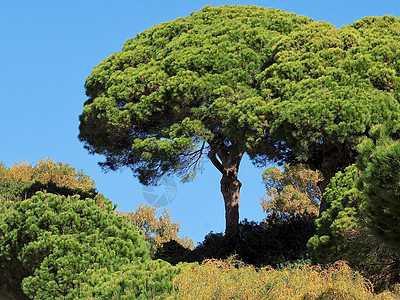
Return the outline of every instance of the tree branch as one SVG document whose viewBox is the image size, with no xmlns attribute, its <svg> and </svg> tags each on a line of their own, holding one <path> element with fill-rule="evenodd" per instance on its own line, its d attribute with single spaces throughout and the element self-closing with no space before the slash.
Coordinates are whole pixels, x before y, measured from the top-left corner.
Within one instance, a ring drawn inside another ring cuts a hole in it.
<svg viewBox="0 0 400 300">
<path fill-rule="evenodd" d="M 221 173 L 222 174 L 224 174 L 224 170 L 225 170 L 223 166 L 219 160 L 217 159 L 216 155 L 216 151 L 211 146 L 211 149 L 208 154 L 208 156 L 213 164 Z"/>
</svg>

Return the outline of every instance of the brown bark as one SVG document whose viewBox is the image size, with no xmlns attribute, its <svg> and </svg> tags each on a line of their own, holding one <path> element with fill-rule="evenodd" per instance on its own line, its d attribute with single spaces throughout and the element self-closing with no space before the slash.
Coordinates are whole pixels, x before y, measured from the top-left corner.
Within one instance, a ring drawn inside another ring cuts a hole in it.
<svg viewBox="0 0 400 300">
<path fill-rule="evenodd" d="M 225 207 L 225 212 L 226 226 L 225 233 L 227 237 L 233 240 L 237 240 L 239 237 L 239 199 L 241 183 L 238 179 L 239 166 L 243 155 L 243 151 L 236 151 L 232 146 L 227 149 L 223 149 L 215 147 L 211 147 L 211 150 L 208 155 L 214 166 L 221 172 L 222 176 L 220 183 L 221 183 L 221 191 L 224 199 Z"/>
<path fill-rule="evenodd" d="M 239 198 L 240 190 L 242 183 L 237 179 L 237 175 L 229 174 L 223 174 L 220 182 L 221 184 L 221 191 L 223 195 L 225 206 L 226 229 L 225 231 L 226 235 L 231 237 L 235 239 L 239 236 Z"/>
</svg>

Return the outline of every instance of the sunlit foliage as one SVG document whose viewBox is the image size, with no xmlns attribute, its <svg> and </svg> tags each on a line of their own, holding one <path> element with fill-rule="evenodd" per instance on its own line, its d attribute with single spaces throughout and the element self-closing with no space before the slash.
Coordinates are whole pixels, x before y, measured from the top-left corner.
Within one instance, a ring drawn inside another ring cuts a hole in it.
<svg viewBox="0 0 400 300">
<path fill-rule="evenodd" d="M 123 266 L 120 270 L 114 271 L 110 271 L 105 268 L 88 270 L 87 274 L 89 279 L 80 285 L 78 295 L 80 299 L 123 299 L 127 300 L 136 299 L 173 299 L 171 295 L 175 292 L 174 280 L 176 275 L 180 273 L 182 265 L 173 267 L 167 262 L 160 260 L 155 260 L 140 264 L 133 263 Z"/>
<path fill-rule="evenodd" d="M 22 287 L 23 292 L 31 298 L 38 299 L 72 299 L 80 295 L 83 286 L 88 290 L 93 289 L 99 282 L 104 281 L 106 285 L 115 284 L 124 290 L 125 279 L 118 283 L 108 282 L 107 278 L 115 278 L 117 273 L 121 276 L 122 270 L 136 274 L 136 281 L 129 285 L 129 291 L 137 295 L 152 295 L 153 291 L 149 282 L 148 273 L 153 268 L 160 269 L 155 276 L 153 281 L 157 281 L 161 278 L 167 278 L 160 284 L 167 290 L 171 289 L 171 275 L 174 271 L 168 271 L 163 269 L 166 264 L 154 262 L 152 266 L 145 264 L 150 263 L 149 246 L 137 229 L 127 221 L 125 217 L 118 216 L 115 210 L 115 205 L 101 195 L 97 195 L 95 199 L 79 199 L 79 196 L 68 197 L 39 192 L 32 197 L 22 201 L 0 200 L 0 284 L 7 287 L 12 291 L 18 291 Z M 156 296 L 164 292 L 159 284 L 156 289 Z M 109 295 L 112 291 L 104 289 L 104 295 Z M 93 275 L 99 271 L 101 275 Z M 102 294 L 98 291 L 93 295 Z"/>
<path fill-rule="evenodd" d="M 266 130 L 280 142 L 281 154 L 287 163 L 304 163 L 314 169 L 320 170 L 324 178 L 320 186 L 322 192 L 335 173 L 354 163 L 358 154 L 357 145 L 368 134 L 371 127 L 377 124 L 385 124 L 390 132 L 400 131 L 400 81 L 398 75 L 400 71 L 400 19 L 392 16 L 383 17 L 367 17 L 339 29 L 327 22 L 313 22 L 281 39 L 274 47 L 273 63 L 257 76 L 263 95 L 270 100 L 265 110 L 269 122 Z M 327 209 L 324 198 L 321 199 L 321 211 Z"/>
<path fill-rule="evenodd" d="M 351 250 L 353 246 L 349 244 L 345 237 L 350 235 L 362 229 L 362 218 L 359 207 L 361 204 L 362 198 L 361 194 L 356 185 L 359 171 L 354 165 L 345 169 L 345 172 L 338 172 L 326 189 L 324 196 L 328 205 L 328 209 L 322 213 L 321 217 L 316 220 L 317 230 L 317 234 L 309 242 L 309 247 L 313 254 L 315 260 L 320 263 L 328 263 L 340 259 L 349 259 L 345 254 L 347 250 Z"/>
<path fill-rule="evenodd" d="M 262 206 L 265 212 L 268 213 L 295 215 L 303 215 L 318 216 L 321 194 L 318 184 L 322 180 L 322 176 L 320 172 L 311 170 L 302 165 L 292 166 L 288 165 L 284 165 L 282 170 L 276 167 L 266 169 L 263 174 L 263 178 L 266 189 L 266 197 L 262 197 Z"/>
<path fill-rule="evenodd" d="M 73 195 L 78 193 L 84 196 L 95 196 L 95 183 L 89 176 L 84 174 L 82 170 L 78 171 L 67 163 L 65 164 L 61 162 L 56 163 L 55 161 L 49 158 L 41 159 L 35 166 L 26 162 L 22 162 L 16 163 L 9 167 L 5 167 L 4 163 L 0 163 L 0 193 L 2 197 L 10 198 L 12 201 L 16 197 L 21 197 L 23 198 L 32 196 L 38 190 L 44 190 L 61 194 Z"/>
<path fill-rule="evenodd" d="M 309 18 L 278 10 L 252 6 L 226 6 L 217 7 L 207 6 L 187 17 L 156 25 L 126 42 L 121 51 L 111 55 L 94 68 L 85 85 L 88 98 L 80 117 L 79 138 L 91 154 L 103 154 L 106 160 L 100 165 L 112 170 L 128 166 L 143 184 L 157 183 L 165 175 L 177 174 L 183 181 L 192 180 L 201 167 L 201 159 L 209 159 L 222 175 L 221 190 L 225 201 L 226 229 L 234 239 L 238 234 L 239 213 L 239 193 L 241 185 L 237 173 L 244 153 L 263 154 L 274 150 L 269 140 L 264 138 L 264 125 L 266 117 L 260 108 L 268 101 L 260 91 L 256 78 L 269 63 L 274 52 L 274 44 L 293 31 L 300 30 L 304 24 L 312 22 Z"/>
<path fill-rule="evenodd" d="M 358 189 L 358 184 L 361 173 L 359 169 L 353 165 L 346 168 L 343 172 L 339 172 L 333 177 L 324 194 L 328 208 L 316 221 L 317 233 L 309 240 L 308 245 L 309 252 L 314 263 L 319 263 L 328 264 L 338 260 L 346 260 L 352 268 L 360 272 L 372 281 L 377 288 L 383 289 L 397 280 L 399 272 L 399 266 L 398 258 L 391 250 L 375 237 L 367 227 L 364 213 L 361 207 L 366 199 L 362 192 Z"/>
<path fill-rule="evenodd" d="M 265 268 L 258 270 L 251 266 L 243 265 L 244 264 L 231 258 L 225 261 L 217 260 L 209 260 L 200 265 L 193 264 L 186 266 L 176 279 L 178 292 L 177 299 L 280 299 L 284 300 L 305 299 L 397 299 L 395 295 L 389 292 L 379 295 L 374 295 L 372 285 L 356 272 L 352 271 L 344 262 L 338 262 L 326 270 L 318 266 L 298 265 L 280 269 Z"/>
<path fill-rule="evenodd" d="M 172 222 L 170 212 L 165 208 L 161 211 L 160 207 L 153 207 L 149 205 L 139 205 L 134 211 L 126 213 L 124 212 L 119 212 L 119 214 L 126 217 L 128 221 L 138 229 L 143 231 L 145 239 L 150 243 L 151 253 L 153 256 L 158 249 L 163 246 L 161 244 L 174 240 L 184 247 L 190 249 L 194 248 L 194 243 L 189 237 L 181 238 L 178 235 L 181 225 L 182 224 L 176 222 Z"/>
</svg>

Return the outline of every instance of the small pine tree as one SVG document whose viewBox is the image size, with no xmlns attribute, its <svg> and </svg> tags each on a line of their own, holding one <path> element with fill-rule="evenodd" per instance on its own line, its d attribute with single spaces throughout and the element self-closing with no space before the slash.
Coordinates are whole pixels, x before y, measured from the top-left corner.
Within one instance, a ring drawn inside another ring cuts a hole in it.
<svg viewBox="0 0 400 300">
<path fill-rule="evenodd" d="M 80 199 L 79 196 L 68 197 L 48 193 L 38 192 L 31 198 L 16 201 L 0 199 L 0 285 L 23 297 L 23 292 L 31 299 L 72 299 L 95 295 L 107 300 L 110 291 L 115 291 L 119 296 L 133 290 L 131 299 L 163 294 L 171 289 L 174 271 L 169 264 L 158 262 L 151 262 L 148 244 L 141 233 L 122 216 L 118 216 L 113 203 L 100 194 L 93 199 Z M 134 280 L 122 275 L 125 271 L 135 275 Z M 109 287 L 103 290 L 103 295 L 99 290 L 99 282 Z M 148 279 L 158 283 L 150 289 Z M 109 278 L 115 278 L 118 273 L 121 280 L 108 281 Z M 158 269 L 153 277 L 147 275 L 152 270 Z M 87 290 L 98 291 L 90 294 Z M 126 286 L 125 282 L 133 282 Z"/>
<path fill-rule="evenodd" d="M 361 179 L 359 183 L 359 187 L 365 196 L 363 208 L 366 214 L 367 226 L 376 237 L 391 248 L 400 257 L 400 200 L 400 140 L 393 140 L 383 126 L 375 126 L 371 131 L 372 138 L 366 140 L 359 146 L 360 156 L 357 165 L 361 172 Z"/>
</svg>

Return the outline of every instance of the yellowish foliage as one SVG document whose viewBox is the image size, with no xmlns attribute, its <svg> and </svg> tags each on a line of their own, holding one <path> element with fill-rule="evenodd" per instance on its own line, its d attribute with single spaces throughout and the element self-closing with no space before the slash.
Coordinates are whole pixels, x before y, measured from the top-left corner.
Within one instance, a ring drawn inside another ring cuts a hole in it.
<svg viewBox="0 0 400 300">
<path fill-rule="evenodd" d="M 5 163 L 0 163 L 0 178 L 3 179 L 14 181 L 16 181 L 31 182 L 34 175 L 34 167 L 26 162 L 22 162 L 16 163 L 15 163 L 9 168 L 8 168 L 3 164 Z"/>
<path fill-rule="evenodd" d="M 294 214 L 318 216 L 319 212 L 319 205 L 321 197 L 321 193 L 318 187 L 318 182 L 322 181 L 322 176 L 320 172 L 311 170 L 302 165 L 293 166 L 285 165 L 283 171 L 276 167 L 270 168 L 264 171 L 263 177 L 266 188 L 266 197 L 262 197 L 261 202 L 264 211 L 268 213 L 281 213 L 293 215 Z"/>
<path fill-rule="evenodd" d="M 34 166 L 26 162 L 20 162 L 15 164 L 8 168 L 2 163 L 0 163 L 0 180 L 6 180 L 28 182 L 33 182 L 38 181 L 44 184 L 51 182 L 59 186 L 67 187 L 73 189 L 79 189 L 87 191 L 94 189 L 94 182 L 88 175 L 84 175 L 83 171 L 76 171 L 76 169 L 70 166 L 68 163 L 64 164 L 60 162 L 57 163 L 49 158 L 46 158 L 41 160 Z"/>
<path fill-rule="evenodd" d="M 185 248 L 193 249 L 195 243 L 189 238 L 180 238 L 178 235 L 181 225 L 180 223 L 173 223 L 170 216 L 170 212 L 165 208 L 160 212 L 160 207 L 153 207 L 149 205 L 139 205 L 136 210 L 128 213 L 123 212 L 119 212 L 120 215 L 124 215 L 130 223 L 134 225 L 139 229 L 143 231 L 146 240 L 150 243 L 151 249 L 151 254 L 154 255 L 157 250 L 165 243 L 171 240 L 175 240 Z"/>
<path fill-rule="evenodd" d="M 251 266 L 247 266 L 231 257 L 225 261 L 217 260 L 206 260 L 201 265 L 195 264 L 188 264 L 177 277 L 175 282 L 177 289 L 176 299 L 194 299 L 198 300 L 203 299 L 277 299 L 281 300 L 312 299 L 397 299 L 394 294 L 387 291 L 379 295 L 375 295 L 371 284 L 358 273 L 352 270 L 343 262 L 338 262 L 327 269 L 317 266 L 300 265 L 280 270 L 265 268 L 258 270 Z"/>
</svg>

